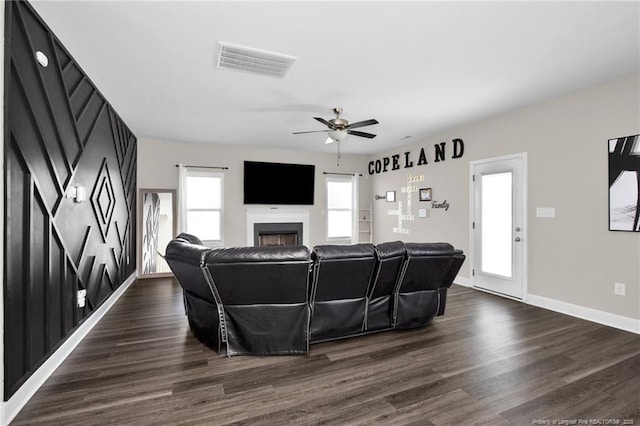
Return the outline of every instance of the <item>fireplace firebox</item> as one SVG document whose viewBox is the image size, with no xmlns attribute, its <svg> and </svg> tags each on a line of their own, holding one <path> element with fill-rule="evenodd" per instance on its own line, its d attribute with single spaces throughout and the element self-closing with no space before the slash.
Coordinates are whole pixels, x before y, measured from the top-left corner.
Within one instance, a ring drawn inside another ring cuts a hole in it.
<svg viewBox="0 0 640 426">
<path fill-rule="evenodd" d="M 254 223 L 254 246 L 266 246 L 289 245 L 302 245 L 302 240 L 303 224 L 298 222 L 293 222 L 289 223 Z"/>
</svg>

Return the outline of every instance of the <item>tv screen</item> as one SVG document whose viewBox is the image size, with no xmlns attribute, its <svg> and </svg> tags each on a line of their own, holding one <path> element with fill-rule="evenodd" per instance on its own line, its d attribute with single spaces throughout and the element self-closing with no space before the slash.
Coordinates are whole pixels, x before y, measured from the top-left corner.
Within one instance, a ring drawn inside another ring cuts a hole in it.
<svg viewBox="0 0 640 426">
<path fill-rule="evenodd" d="M 251 204 L 310 205 L 314 204 L 315 165 L 244 161 L 244 204 Z"/>
</svg>

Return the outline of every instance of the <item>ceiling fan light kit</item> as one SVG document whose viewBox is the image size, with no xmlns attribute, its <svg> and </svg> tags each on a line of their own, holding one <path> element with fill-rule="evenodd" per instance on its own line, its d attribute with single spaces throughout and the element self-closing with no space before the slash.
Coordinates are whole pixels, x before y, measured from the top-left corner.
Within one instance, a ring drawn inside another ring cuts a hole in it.
<svg viewBox="0 0 640 426">
<path fill-rule="evenodd" d="M 336 129 L 338 130 L 331 130 L 327 133 L 331 141 L 330 142 L 328 141 L 324 143 L 330 143 L 336 141 L 341 141 L 347 136 L 347 132 L 348 131 Z"/>
</svg>

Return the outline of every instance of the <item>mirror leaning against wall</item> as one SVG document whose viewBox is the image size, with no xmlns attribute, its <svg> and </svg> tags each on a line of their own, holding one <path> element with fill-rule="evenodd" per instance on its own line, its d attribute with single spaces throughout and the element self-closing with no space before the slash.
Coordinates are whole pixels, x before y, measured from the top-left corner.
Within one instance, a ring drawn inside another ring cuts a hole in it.
<svg viewBox="0 0 640 426">
<path fill-rule="evenodd" d="M 140 189 L 138 198 L 139 226 L 139 260 L 138 271 L 139 278 L 146 278 L 166 276 L 173 276 L 164 258 L 166 246 L 175 235 L 177 224 L 176 199 L 176 191 L 171 189 Z"/>
</svg>

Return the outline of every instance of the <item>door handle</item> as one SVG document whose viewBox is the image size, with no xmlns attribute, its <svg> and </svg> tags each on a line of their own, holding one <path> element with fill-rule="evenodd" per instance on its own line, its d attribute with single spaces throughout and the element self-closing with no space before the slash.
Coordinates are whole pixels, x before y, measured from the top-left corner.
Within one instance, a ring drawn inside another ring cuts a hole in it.
<svg viewBox="0 0 640 426">
<path fill-rule="evenodd" d="M 521 238 L 519 237 L 515 237 L 515 242 L 520 242 L 521 240 Z"/>
</svg>

